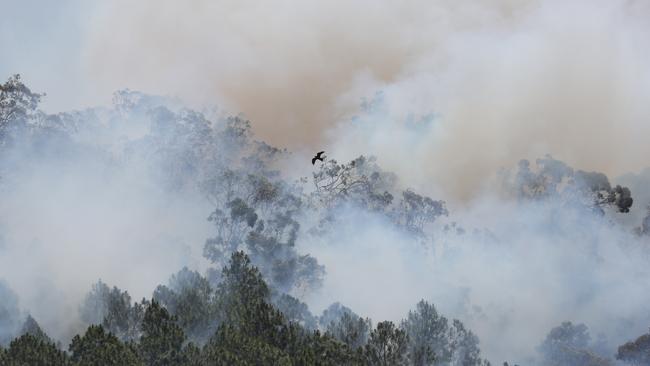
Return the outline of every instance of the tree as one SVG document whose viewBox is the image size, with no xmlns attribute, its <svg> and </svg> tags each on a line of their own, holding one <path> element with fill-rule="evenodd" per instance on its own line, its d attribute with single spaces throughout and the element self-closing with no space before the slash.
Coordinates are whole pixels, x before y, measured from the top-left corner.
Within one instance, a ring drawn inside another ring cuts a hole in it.
<svg viewBox="0 0 650 366">
<path fill-rule="evenodd" d="M 337 322 L 331 322 L 327 327 L 327 334 L 342 342 L 352 349 L 358 349 L 364 346 L 367 342 L 372 327 L 370 319 L 366 318 L 364 319 L 352 313 L 345 312 Z"/>
<path fill-rule="evenodd" d="M 184 366 L 204 366 L 204 363 L 202 361 L 202 354 L 201 350 L 198 346 L 191 342 L 189 342 L 185 347 L 183 351 L 185 360 L 184 361 Z"/>
<path fill-rule="evenodd" d="M 32 118 L 36 111 L 41 98 L 44 94 L 34 93 L 23 83 L 19 74 L 15 74 L 8 79 L 4 84 L 0 84 L 0 141 L 4 142 L 4 140 L 9 129 L 19 127 L 20 123 L 26 123 L 28 119 Z"/>
<path fill-rule="evenodd" d="M 320 318 L 321 327 L 325 328 L 327 334 L 344 343 L 352 349 L 356 349 L 362 347 L 366 344 L 373 327 L 369 318 L 364 319 L 357 315 L 350 309 L 338 303 L 334 303 L 324 310 L 323 314 Z"/>
<path fill-rule="evenodd" d="M 229 265 L 224 268 L 222 272 L 222 281 L 217 288 L 217 292 L 220 302 L 223 320 L 233 323 L 237 323 L 238 319 L 238 315 L 248 307 L 257 304 L 265 302 L 269 297 L 270 291 L 258 269 L 252 265 L 249 257 L 243 251 L 239 251 L 232 254 Z"/>
<path fill-rule="evenodd" d="M 450 331 L 450 346 L 452 350 L 452 361 L 453 363 L 465 366 L 478 366 L 490 363 L 480 358 L 479 339 L 458 320 L 454 319 Z"/>
<path fill-rule="evenodd" d="M 376 329 L 371 332 L 369 340 L 365 348 L 365 353 L 368 364 L 373 366 L 406 365 L 408 361 L 407 352 L 408 337 L 404 331 L 397 328 L 391 321 L 385 321 L 377 324 Z"/>
<path fill-rule="evenodd" d="M 147 365 L 155 366 L 181 364 L 185 359 L 183 352 L 183 344 L 185 340 L 185 336 L 181 327 L 176 324 L 176 318 L 168 313 L 167 310 L 154 300 L 150 303 L 145 312 L 142 324 L 142 335 L 140 339 L 139 349 L 143 359 Z"/>
<path fill-rule="evenodd" d="M 281 313 L 270 304 L 270 290 L 264 281 L 258 269 L 252 265 L 249 257 L 242 252 L 234 252 L 229 263 L 223 270 L 222 280 L 217 289 L 217 299 L 219 306 L 221 324 L 215 334 L 204 348 L 203 356 L 207 362 L 229 364 L 290 364 L 291 360 L 290 351 L 296 349 L 301 339 L 302 328 L 298 325 L 288 323 Z"/>
<path fill-rule="evenodd" d="M 294 248 L 299 225 L 294 220 L 278 215 L 277 220 L 270 220 L 265 222 L 260 222 L 256 229 L 248 234 L 246 241 L 252 260 L 259 268 L 275 289 L 281 292 L 288 292 L 295 289 L 302 292 L 320 287 L 324 273 L 324 267 L 318 264 L 315 258 L 308 255 L 299 255 Z M 285 220 L 292 223 L 277 223 Z M 286 229 L 289 224 L 292 228 Z"/>
<path fill-rule="evenodd" d="M 365 365 L 365 360 L 362 349 L 352 350 L 346 345 L 326 334 L 322 334 L 318 331 L 316 331 L 304 338 L 300 345 L 299 349 L 294 355 L 294 364 L 305 365 L 329 365 L 333 366 L 346 365 Z"/>
<path fill-rule="evenodd" d="M 239 250 L 247 250 L 252 261 L 261 271 L 271 286 L 281 292 L 304 291 L 320 287 L 325 270 L 312 256 L 299 254 L 295 247 L 300 225 L 294 217 L 300 212 L 302 205 L 301 199 L 292 193 L 290 187 L 280 182 L 272 182 L 267 177 L 257 174 L 245 174 L 232 170 L 226 170 L 213 182 L 219 189 L 212 195 L 217 206 L 208 219 L 215 225 L 216 235 L 205 242 L 203 255 L 218 266 L 222 266 L 230 254 Z"/>
<path fill-rule="evenodd" d="M 393 196 L 390 192 L 395 190 L 397 179 L 395 174 L 383 171 L 376 163 L 376 158 L 361 156 L 346 164 L 340 164 L 334 159 L 328 160 L 320 166 L 319 170 L 313 173 L 313 180 L 315 188 L 315 198 L 327 207 L 335 206 L 347 201 L 352 202 L 362 207 L 375 211 L 382 212 L 392 203 Z"/>
<path fill-rule="evenodd" d="M 18 299 L 16 295 L 8 286 L 4 281 L 0 280 L 0 345 L 7 345 L 18 332 L 19 326 L 20 311 L 18 307 Z"/>
<path fill-rule="evenodd" d="M 122 291 L 116 287 L 110 288 L 100 280 L 93 286 L 91 291 L 87 294 L 83 303 L 80 309 L 81 319 L 87 324 L 102 324 L 105 329 L 119 337 L 120 339 L 132 341 L 138 339 L 140 335 L 140 326 L 144 314 L 145 302 L 132 304 L 130 296 L 127 291 Z"/>
<path fill-rule="evenodd" d="M 401 328 L 408 335 L 408 350 L 409 360 L 412 365 L 451 365 L 476 366 L 489 365 L 488 361 L 481 358 L 481 354 L 478 337 L 464 326 L 461 321 L 454 319 L 450 324 L 446 318 L 438 313 L 434 305 L 422 300 L 416 306 L 415 310 L 409 311 L 407 318 L 402 321 Z"/>
<path fill-rule="evenodd" d="M 646 365 L 650 364 L 650 333 L 639 336 L 636 340 L 628 342 L 620 346 L 616 355 L 616 359 L 632 365 Z"/>
<path fill-rule="evenodd" d="M 217 231 L 216 236 L 207 240 L 204 249 L 204 256 L 214 263 L 220 264 L 226 259 L 229 254 L 239 250 L 241 244 L 249 231 L 254 227 L 258 217 L 253 208 L 247 205 L 245 201 L 240 198 L 235 198 L 227 203 L 228 212 L 218 208 L 207 217 L 209 221 L 213 222 Z"/>
<path fill-rule="evenodd" d="M 216 334 L 203 349 L 203 354 L 202 359 L 205 364 L 216 365 L 292 365 L 291 358 L 288 354 L 277 347 L 266 342 L 262 339 L 245 334 L 230 325 L 226 325 L 219 328 Z"/>
<path fill-rule="evenodd" d="M 76 365 L 83 366 L 138 366 L 144 364 L 138 355 L 134 345 L 121 342 L 118 338 L 111 333 L 107 333 L 101 325 L 90 325 L 83 336 L 76 335 L 72 340 L 69 349 L 71 355 L 71 359 Z"/>
<path fill-rule="evenodd" d="M 274 307 L 270 301 L 270 291 L 258 269 L 252 265 L 247 255 L 242 252 L 234 252 L 229 263 L 223 270 L 222 281 L 217 288 L 217 298 L 219 306 L 221 324 L 202 352 L 202 359 L 208 363 L 241 365 L 254 364 L 303 364 L 330 365 L 353 364 L 354 360 L 360 361 L 349 348 L 328 335 L 322 335 L 317 331 L 311 332 L 303 327 L 300 323 L 287 320 L 281 311 Z M 305 316 L 306 307 L 295 299 L 288 296 L 281 296 L 276 299 L 294 316 Z"/>
<path fill-rule="evenodd" d="M 270 290 L 264 281 L 258 269 L 252 265 L 248 256 L 242 252 L 234 252 L 229 265 L 223 269 L 223 280 L 219 285 L 217 291 L 220 320 L 222 324 L 217 332 L 228 331 L 230 327 L 239 334 L 258 338 L 265 342 L 282 348 L 286 341 L 286 321 L 280 312 L 270 304 Z"/>
<path fill-rule="evenodd" d="M 449 328 L 447 319 L 443 316 L 439 315 L 434 305 L 422 300 L 416 306 L 415 310 L 409 312 L 407 318 L 401 322 L 401 327 L 406 333 L 409 339 L 408 349 L 409 357 L 412 365 L 417 366 L 423 366 L 438 363 L 451 362 L 452 350 L 449 337 Z"/>
<path fill-rule="evenodd" d="M 448 213 L 444 201 L 436 201 L 428 197 L 420 195 L 410 190 L 407 190 L 402 193 L 402 198 L 396 212 L 396 218 L 398 223 L 411 233 L 420 236 L 424 236 L 424 226 L 429 223 L 433 223 L 439 216 L 446 216 Z"/>
<path fill-rule="evenodd" d="M 303 327 L 308 330 L 315 330 L 317 327 L 317 319 L 311 313 L 307 305 L 299 300 L 287 294 L 281 293 L 283 294 L 274 293 L 272 297 L 272 304 L 283 314 L 284 318 Z"/>
<path fill-rule="evenodd" d="M 591 338 L 586 325 L 582 324 L 575 325 L 570 322 L 563 322 L 561 325 L 552 329 L 538 349 L 542 354 L 545 364 L 552 366 L 593 366 L 610 365 L 609 360 L 602 358 L 593 352 L 590 348 L 590 344 Z"/>
<path fill-rule="evenodd" d="M 195 271 L 191 271 L 184 267 L 182 270 L 172 276 L 169 282 L 168 286 L 158 286 L 154 292 L 153 299 L 159 302 L 172 314 L 177 318 L 178 322 L 190 340 L 194 341 L 200 344 L 204 344 L 216 329 L 216 309 L 214 299 L 215 294 L 208 280 Z"/>
<path fill-rule="evenodd" d="M 51 339 L 47 335 L 41 328 L 31 315 L 28 315 L 24 323 L 23 324 L 22 329 L 20 333 L 21 335 L 28 334 L 32 335 L 34 337 L 47 343 L 51 343 Z"/>
<path fill-rule="evenodd" d="M 2 357 L 0 359 L 2 365 L 11 366 L 20 366 L 24 365 L 37 366 L 62 366 L 71 365 L 66 353 L 56 348 L 54 344 L 27 333 L 12 341 Z"/>
<path fill-rule="evenodd" d="M 531 169 L 529 160 L 521 160 L 513 181 L 508 182 L 507 176 L 505 181 L 520 199 L 538 199 L 561 198 L 562 202 L 572 202 L 591 209 L 600 214 L 604 214 L 604 207 L 610 206 L 616 208 L 618 212 L 627 213 L 633 203 L 630 190 L 626 187 L 618 186 L 612 187 L 606 175 L 598 172 L 588 172 L 580 170 L 575 170 L 563 162 L 546 155 L 545 157 L 536 160 L 536 169 Z"/>
<path fill-rule="evenodd" d="M 321 220 L 321 226 L 329 220 L 328 211 L 344 204 L 351 204 L 371 212 L 383 214 L 399 227 L 418 237 L 423 238 L 425 225 L 432 223 L 439 217 L 448 214 L 444 201 L 432 199 L 418 194 L 409 189 L 399 192 L 396 175 L 382 170 L 376 162 L 376 157 L 371 157 L 360 156 L 346 164 L 340 164 L 334 159 L 328 160 L 320 166 L 318 171 L 313 173 L 313 182 L 316 189 L 311 198 L 324 206 L 325 218 Z M 398 203 L 394 199 L 396 195 L 402 196 Z"/>
</svg>

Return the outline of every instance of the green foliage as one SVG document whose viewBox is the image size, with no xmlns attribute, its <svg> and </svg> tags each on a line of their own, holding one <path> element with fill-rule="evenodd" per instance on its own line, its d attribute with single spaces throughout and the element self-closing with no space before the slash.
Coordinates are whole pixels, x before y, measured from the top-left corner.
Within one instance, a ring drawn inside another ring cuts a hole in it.
<svg viewBox="0 0 650 366">
<path fill-rule="evenodd" d="M 131 366 L 144 365 L 143 361 L 139 357 L 134 345 L 121 342 L 118 338 L 111 333 L 105 332 L 104 328 L 100 325 L 90 325 L 83 336 L 78 335 L 73 338 L 69 348 L 71 360 L 78 366 Z"/>
<path fill-rule="evenodd" d="M 274 345 L 281 345 L 283 341 L 282 331 L 285 326 L 285 320 L 281 313 L 270 304 L 270 291 L 257 268 L 252 265 L 249 258 L 242 252 L 235 252 L 232 256 L 229 265 L 223 271 L 223 280 L 219 285 L 217 291 L 219 301 L 220 319 L 225 326 L 220 327 L 220 331 L 227 331 L 231 328 L 240 334 L 257 338 Z"/>
<path fill-rule="evenodd" d="M 24 334 L 10 343 L 9 347 L 0 358 L 0 364 L 4 366 L 21 366 L 25 365 L 36 366 L 64 366 L 71 365 L 70 361 L 65 353 L 57 348 L 54 344 L 29 334 Z"/>
<path fill-rule="evenodd" d="M 99 282 L 94 285 L 80 309 L 81 319 L 89 326 L 85 332 L 72 338 L 68 354 L 56 348 L 33 318 L 28 317 L 23 326 L 23 336 L 14 340 L 7 350 L 0 349 L 0 364 L 149 365 L 370 365 L 405 364 L 410 356 L 414 364 L 430 362 L 429 351 L 440 349 L 444 360 L 472 366 L 479 355 L 478 339 L 459 322 L 449 326 L 432 308 L 420 307 L 399 329 L 392 322 L 380 322 L 374 330 L 369 319 L 360 317 L 341 305 L 328 309 L 320 319 L 320 328 L 307 306 L 295 297 L 321 285 L 325 271 L 315 258 L 298 252 L 305 210 L 316 208 L 330 214 L 341 205 L 352 204 L 375 214 L 381 214 L 399 228 L 411 234 L 423 235 L 425 227 L 447 212 L 444 203 L 398 187 L 396 175 L 381 169 L 374 158 L 361 156 L 345 165 L 329 159 L 314 176 L 316 194 L 307 197 L 299 183 L 293 184 L 282 179 L 274 167 L 275 160 L 285 152 L 253 139 L 250 122 L 240 117 L 210 120 L 204 115 L 138 92 L 126 90 L 114 94 L 114 109 L 93 110 L 48 116 L 37 110 L 41 95 L 33 93 L 15 76 L 0 87 L 0 135 L 4 136 L 9 127 L 28 126 L 30 132 L 54 130 L 82 132 L 77 135 L 67 134 L 70 144 L 85 151 L 97 148 L 75 140 L 93 124 L 111 126 L 121 123 L 146 125 L 146 131 L 134 140 L 128 140 L 124 151 L 117 151 L 118 156 L 147 158 L 145 166 L 165 189 L 178 190 L 198 186 L 214 207 L 209 219 L 214 226 L 214 236 L 205 242 L 204 254 L 213 264 L 208 278 L 186 268 L 174 275 L 166 286 L 157 286 L 152 301 L 133 302 L 129 293 Z M 15 297 L 0 286 L 0 334 L 7 342 L 18 334 L 20 314 Z M 26 134 L 24 139 L 39 147 L 45 139 L 33 139 L 38 134 Z M 116 157 L 112 150 L 97 149 L 101 157 Z M 372 103 L 367 105 L 369 112 L 377 107 Z"/>
<path fill-rule="evenodd" d="M 270 294 L 270 290 L 258 269 L 252 265 L 249 257 L 243 251 L 239 251 L 232 254 L 229 265 L 222 270 L 222 281 L 219 285 L 217 290 L 219 297 L 222 302 L 222 311 L 225 311 L 225 320 L 235 323 L 237 319 L 236 314 L 239 310 L 248 306 L 255 306 L 267 300 Z"/>
<path fill-rule="evenodd" d="M 380 322 L 372 332 L 370 320 L 361 318 L 346 307 L 336 303 L 325 310 L 320 318 L 320 325 L 328 330 L 324 333 L 304 327 L 307 322 L 315 327 L 315 320 L 304 303 L 286 294 L 275 294 L 271 299 L 271 292 L 262 275 L 244 252 L 235 252 L 222 272 L 220 284 L 214 294 L 205 278 L 185 268 L 172 277 L 165 291 L 157 291 L 157 297 L 164 299 L 178 310 L 180 304 L 190 304 L 190 299 L 198 299 L 214 306 L 218 326 L 203 348 L 187 341 L 178 318 L 154 298 L 150 303 L 143 301 L 144 311 L 140 327 L 141 335 L 136 342 L 124 342 L 100 325 L 91 325 L 83 336 L 75 335 L 69 347 L 69 357 L 50 343 L 42 340 L 47 335 L 34 336 L 40 329 L 34 320 L 26 321 L 27 334 L 13 342 L 9 350 L 0 352 L 1 365 L 25 365 L 12 360 L 30 359 L 29 364 L 40 364 L 89 366 L 98 365 L 171 365 L 194 366 L 217 365 L 401 365 L 460 364 L 468 366 L 489 365 L 480 356 L 477 338 L 458 321 L 447 327 L 446 319 L 438 315 L 433 306 L 422 300 L 402 323 L 402 330 L 390 322 Z M 433 359 L 426 351 L 445 349 L 447 359 Z M 96 293 L 105 293 L 123 296 L 124 292 L 107 290 L 107 286 L 95 285 Z"/>
<path fill-rule="evenodd" d="M 481 358 L 478 337 L 464 326 L 460 320 L 453 320 L 450 324 L 445 317 L 440 315 L 433 304 L 421 300 L 416 306 L 415 310 L 409 311 L 407 318 L 402 321 L 400 327 L 408 335 L 408 356 L 411 365 L 438 365 L 457 364 L 467 366 L 474 366 L 489 365 L 488 361 Z"/>
<path fill-rule="evenodd" d="M 272 297 L 272 304 L 283 314 L 284 318 L 305 328 L 308 330 L 315 330 L 317 327 L 317 320 L 310 312 L 306 304 L 295 298 L 287 294 L 279 294 L 275 293 Z"/>
<path fill-rule="evenodd" d="M 122 291 L 116 287 L 110 288 L 100 280 L 93 285 L 92 289 L 86 296 L 83 304 L 80 309 L 81 319 L 87 324 L 102 324 L 105 329 L 123 340 L 132 341 L 140 337 L 140 325 L 143 319 L 146 302 L 138 303 L 132 303 L 131 298 L 127 291 Z"/>
<path fill-rule="evenodd" d="M 183 366 L 203 366 L 202 357 L 201 348 L 200 348 L 190 341 L 183 349 L 184 357 L 184 361 Z"/>
<path fill-rule="evenodd" d="M 295 217 L 303 207 L 301 198 L 293 194 L 290 187 L 278 181 L 272 181 L 265 176 L 227 169 L 215 181 L 212 195 L 217 206 L 208 218 L 214 225 L 216 230 L 215 236 L 206 241 L 203 252 L 204 256 L 217 265 L 222 266 L 230 254 L 236 251 L 246 249 L 252 261 L 261 271 L 271 286 L 282 292 L 289 292 L 293 290 L 306 290 L 319 287 L 325 271 L 312 256 L 299 254 L 295 247 L 300 227 Z"/>
<path fill-rule="evenodd" d="M 185 336 L 181 327 L 176 324 L 176 318 L 168 313 L 166 309 L 162 307 L 155 300 L 147 307 L 142 324 L 142 335 L 140 339 L 139 349 L 142 356 L 147 365 L 155 366 L 175 364 L 179 364 L 184 361 L 183 344 L 185 340 Z"/>
<path fill-rule="evenodd" d="M 355 355 L 343 344 L 328 336 L 321 336 L 319 332 L 310 333 L 297 323 L 290 323 L 280 311 L 270 304 L 270 291 L 256 267 L 252 266 L 249 258 L 242 252 L 237 252 L 232 255 L 229 265 L 223 270 L 222 281 L 217 290 L 223 322 L 210 342 L 204 347 L 203 356 L 207 362 L 242 365 L 255 364 L 315 364 L 330 365 L 351 364 L 355 359 Z M 306 310 L 295 299 L 288 297 L 281 297 L 282 305 L 293 307 L 293 312 Z"/>
<path fill-rule="evenodd" d="M 303 340 L 299 348 L 295 354 L 294 360 L 294 364 L 303 365 L 329 365 L 333 366 L 344 365 L 366 365 L 365 358 L 361 349 L 353 350 L 348 347 L 337 340 L 326 334 L 322 335 L 317 330 Z"/>
<path fill-rule="evenodd" d="M 257 268 L 252 265 L 249 258 L 242 252 L 237 252 L 232 255 L 229 265 L 223 269 L 222 280 L 217 290 L 222 323 L 215 335 L 203 349 L 203 361 L 212 364 L 255 365 L 260 364 L 341 364 L 334 362 L 328 363 L 322 360 L 336 360 L 350 358 L 349 352 L 343 349 L 344 345 L 327 337 L 323 338 L 316 333 L 311 335 L 298 324 L 288 322 L 281 312 L 270 303 L 270 291 Z M 286 305 L 300 308 L 300 304 L 285 296 L 281 301 Z"/>
<path fill-rule="evenodd" d="M 434 305 L 430 304 L 422 299 L 416 306 L 415 311 L 409 311 L 407 318 L 401 322 L 401 328 L 405 331 L 409 338 L 408 351 L 411 364 L 415 366 L 422 366 L 437 363 L 450 362 L 452 357 L 452 351 L 449 336 L 449 326 L 446 318 L 439 315 Z"/>
<path fill-rule="evenodd" d="M 376 329 L 371 332 L 367 345 L 365 347 L 365 354 L 368 364 L 374 366 L 389 366 L 407 365 L 408 361 L 407 353 L 408 337 L 404 331 L 397 328 L 391 321 L 385 321 L 377 324 Z"/>
<path fill-rule="evenodd" d="M 352 349 L 357 349 L 365 345 L 369 337 L 372 327 L 370 319 L 364 319 L 355 314 L 347 308 L 343 307 L 339 314 L 333 317 L 330 313 L 328 317 L 331 319 L 326 325 L 326 330 L 327 334 L 342 342 Z M 329 311 L 332 312 L 331 306 Z"/>
<path fill-rule="evenodd" d="M 216 334 L 203 349 L 203 361 L 205 364 L 228 365 L 292 365 L 290 356 L 279 348 L 266 342 L 262 339 L 254 336 L 248 335 L 231 325 L 220 327 Z"/>
<path fill-rule="evenodd" d="M 216 329 L 217 316 L 216 312 L 215 295 L 209 281 L 198 273 L 185 268 L 172 276 L 169 282 L 169 286 L 158 286 L 154 292 L 153 299 L 159 302 L 172 314 L 177 318 L 178 322 L 190 340 L 197 342 L 202 344 L 206 342 Z"/>
</svg>

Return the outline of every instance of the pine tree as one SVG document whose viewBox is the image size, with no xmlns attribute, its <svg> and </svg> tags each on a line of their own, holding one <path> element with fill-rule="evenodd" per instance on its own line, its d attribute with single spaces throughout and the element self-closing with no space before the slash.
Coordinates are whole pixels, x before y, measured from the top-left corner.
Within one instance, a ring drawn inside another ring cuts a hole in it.
<svg viewBox="0 0 650 366">
<path fill-rule="evenodd" d="M 176 323 L 176 318 L 170 315 L 165 308 L 161 307 L 158 302 L 152 301 L 146 310 L 142 324 L 142 335 L 140 339 L 140 350 L 142 357 L 147 365 L 154 366 L 179 364 L 184 361 L 184 356 L 182 348 L 185 340 L 185 336 L 182 329 Z"/>
<path fill-rule="evenodd" d="M 121 342 L 116 336 L 111 333 L 107 333 L 101 325 L 90 325 L 83 336 L 78 335 L 73 338 L 69 348 L 71 355 L 71 359 L 77 366 L 139 366 L 144 364 L 138 355 L 134 345 Z"/>
<path fill-rule="evenodd" d="M 377 324 L 376 329 L 372 331 L 368 342 L 365 349 L 365 353 L 368 364 L 374 366 L 393 366 L 406 365 L 408 361 L 407 354 L 407 346 L 408 338 L 405 332 L 396 327 L 391 321 L 385 321 Z"/>
<path fill-rule="evenodd" d="M 0 364 L 4 366 L 21 366 L 25 365 L 36 366 L 66 366 L 71 365 L 70 361 L 65 353 L 59 349 L 52 343 L 27 333 L 12 341 L 9 347 L 0 358 Z"/>
</svg>

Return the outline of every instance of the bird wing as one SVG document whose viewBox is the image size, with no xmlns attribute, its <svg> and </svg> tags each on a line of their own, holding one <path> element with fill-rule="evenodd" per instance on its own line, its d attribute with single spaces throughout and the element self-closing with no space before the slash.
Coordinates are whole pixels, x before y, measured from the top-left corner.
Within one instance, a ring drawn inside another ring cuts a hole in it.
<svg viewBox="0 0 650 366">
<path fill-rule="evenodd" d="M 322 151 L 318 152 L 316 156 L 320 158 L 321 156 L 325 151 Z"/>
<path fill-rule="evenodd" d="M 312 161 L 312 165 L 314 165 L 316 160 L 318 159 L 315 157 L 313 159 L 312 157 L 311 163 Z"/>
</svg>

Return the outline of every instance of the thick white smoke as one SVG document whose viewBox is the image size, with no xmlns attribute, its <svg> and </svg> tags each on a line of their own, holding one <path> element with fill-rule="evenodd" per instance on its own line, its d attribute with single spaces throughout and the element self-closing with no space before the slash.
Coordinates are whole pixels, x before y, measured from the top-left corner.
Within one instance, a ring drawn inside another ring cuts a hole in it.
<svg viewBox="0 0 650 366">
<path fill-rule="evenodd" d="M 98 279 L 128 290 L 135 300 L 150 296 L 156 286 L 184 266 L 200 269 L 203 242 L 211 234 L 211 227 L 206 218 L 212 207 L 196 192 L 169 192 L 151 171 L 151 164 L 140 158 L 132 159 L 119 155 L 105 156 L 89 147 L 87 151 L 69 150 L 64 145 L 54 149 L 44 149 L 50 156 L 44 156 L 31 149 L 4 151 L 0 189 L 0 275 L 18 295 L 21 309 L 30 312 L 53 338 L 66 341 L 80 330 L 77 321 L 79 307 L 84 296 Z M 93 136 L 97 150 L 104 143 L 117 144 L 121 141 L 98 129 Z"/>
<path fill-rule="evenodd" d="M 317 310 L 335 299 L 372 318 L 399 321 L 421 298 L 433 303 L 447 316 L 460 319 L 479 335 L 482 349 L 488 359 L 499 364 L 505 360 L 522 364 L 536 364 L 539 360 L 536 349 L 550 329 L 564 321 L 582 322 L 588 325 L 594 341 L 604 334 L 610 356 L 615 353 L 615 347 L 645 332 L 650 319 L 647 312 L 647 294 L 650 287 L 644 279 L 649 276 L 647 242 L 606 218 L 577 208 L 548 203 L 507 202 L 501 198 L 485 196 L 473 202 L 465 209 L 455 211 L 434 230 L 435 243 L 432 247 L 424 246 L 394 229 L 380 218 L 354 211 L 342 213 L 334 236 L 322 241 L 312 241 L 307 248 L 326 266 L 328 272 L 323 290 L 309 299 L 311 306 Z M 456 221 L 464 233 L 458 234 L 455 229 L 444 231 L 444 225 Z"/>
</svg>

